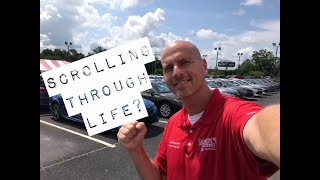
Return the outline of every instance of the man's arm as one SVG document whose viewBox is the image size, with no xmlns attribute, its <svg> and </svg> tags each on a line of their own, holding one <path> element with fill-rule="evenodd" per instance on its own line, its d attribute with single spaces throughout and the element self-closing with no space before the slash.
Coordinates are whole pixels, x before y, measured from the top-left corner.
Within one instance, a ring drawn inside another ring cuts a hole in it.
<svg viewBox="0 0 320 180">
<path fill-rule="evenodd" d="M 149 158 L 146 152 L 145 151 L 144 147 L 140 147 L 132 151 L 129 151 L 129 153 L 133 161 L 137 171 L 139 175 L 142 180 L 150 180 L 148 179 L 157 180 L 165 180 L 167 179 L 166 176 L 162 175 L 159 170 L 157 166 L 153 160 Z"/>
<path fill-rule="evenodd" d="M 144 148 L 143 142 L 145 134 L 147 130 L 147 129 L 144 123 L 135 121 L 136 122 L 129 123 L 122 126 L 119 130 L 117 136 L 119 141 L 122 145 L 124 147 L 127 149 L 133 161 L 137 171 L 139 175 L 142 180 L 150 180 L 148 179 L 157 180 L 161 180 L 166 179 L 166 176 L 162 175 L 159 170 L 157 166 L 152 159 L 150 159 L 146 152 Z"/>
<path fill-rule="evenodd" d="M 253 154 L 262 159 L 266 160 L 275 164 L 280 168 L 280 104 L 275 105 L 271 105 L 265 108 L 258 113 L 251 117 L 246 124 L 244 128 L 243 133 L 244 139 L 246 144 Z"/>
</svg>

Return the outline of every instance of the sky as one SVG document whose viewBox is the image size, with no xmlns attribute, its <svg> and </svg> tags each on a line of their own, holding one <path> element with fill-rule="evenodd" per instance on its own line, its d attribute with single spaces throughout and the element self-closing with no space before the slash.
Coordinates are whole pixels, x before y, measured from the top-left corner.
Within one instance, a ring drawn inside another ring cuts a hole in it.
<svg viewBox="0 0 320 180">
<path fill-rule="evenodd" d="M 237 67 L 240 59 L 240 64 L 247 59 L 251 59 L 252 52 L 266 49 L 274 53 L 275 56 L 280 57 L 280 0 L 200 0 L 196 1 L 190 0 L 40 0 L 40 53 L 44 48 L 53 49 L 57 48 L 67 50 L 68 46 L 64 42 L 72 42 L 69 48 L 74 49 L 86 55 L 98 46 L 109 49 L 125 43 L 134 40 L 144 37 L 148 37 L 151 46 L 155 55 L 161 56 L 162 50 L 167 43 L 179 39 L 187 40 L 195 44 L 207 61 L 209 70 L 216 67 L 216 61 L 227 60 L 235 62 Z M 219 48 L 220 46 L 221 50 L 214 50 Z M 276 46 L 272 45 L 276 42 Z M 241 53 L 244 55 L 237 55 Z"/>
</svg>

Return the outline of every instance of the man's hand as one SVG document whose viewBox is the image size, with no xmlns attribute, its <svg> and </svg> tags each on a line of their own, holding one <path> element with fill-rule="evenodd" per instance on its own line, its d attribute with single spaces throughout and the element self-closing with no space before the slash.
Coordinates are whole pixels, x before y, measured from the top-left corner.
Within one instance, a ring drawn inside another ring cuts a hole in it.
<svg viewBox="0 0 320 180">
<path fill-rule="evenodd" d="M 161 175 L 161 174 L 157 166 L 154 162 L 147 154 L 144 148 L 143 142 L 147 129 L 144 123 L 144 122 L 133 121 L 122 126 L 119 130 L 117 134 L 118 140 L 122 146 L 126 148 L 128 151 L 133 161 L 138 173 L 140 177 L 140 179 L 148 179 L 159 180 L 163 179 L 164 175 Z"/>
<path fill-rule="evenodd" d="M 131 122 L 124 125 L 120 128 L 117 134 L 118 140 L 122 146 L 123 146 L 130 151 L 130 150 L 134 150 L 138 147 L 143 145 L 143 142 L 147 129 L 144 123 L 145 122 L 141 122 L 136 121 L 132 122 Z"/>
</svg>

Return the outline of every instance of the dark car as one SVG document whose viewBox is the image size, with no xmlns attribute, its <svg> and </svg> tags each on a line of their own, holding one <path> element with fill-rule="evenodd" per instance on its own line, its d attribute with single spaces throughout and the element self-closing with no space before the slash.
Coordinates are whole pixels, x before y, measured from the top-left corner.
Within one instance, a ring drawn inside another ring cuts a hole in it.
<svg viewBox="0 0 320 180">
<path fill-rule="evenodd" d="M 42 76 L 40 74 L 40 108 L 47 108 L 49 105 L 49 96 L 44 83 L 43 80 Z"/>
<path fill-rule="evenodd" d="M 170 90 L 165 82 L 153 81 L 151 81 L 152 89 L 147 90 L 142 92 L 142 97 L 143 97 L 153 102 L 154 102 L 158 109 L 160 117 L 169 118 L 176 112 L 179 111 L 182 107 L 182 103 L 181 99 L 174 95 Z"/>
<path fill-rule="evenodd" d="M 60 94 L 50 97 L 49 101 L 49 105 L 52 116 L 52 119 L 58 121 L 66 119 L 67 120 L 75 121 L 80 123 L 84 123 L 81 114 L 79 114 L 69 117 L 62 98 Z M 158 116 L 157 118 L 158 111 L 157 107 L 154 104 L 154 103 L 144 98 L 143 98 L 146 109 L 148 113 L 148 116 L 137 121 L 141 121 L 145 123 L 147 127 L 156 122 L 158 122 Z M 111 129 L 112 131 L 116 131 L 120 128 L 118 127 Z"/>
</svg>

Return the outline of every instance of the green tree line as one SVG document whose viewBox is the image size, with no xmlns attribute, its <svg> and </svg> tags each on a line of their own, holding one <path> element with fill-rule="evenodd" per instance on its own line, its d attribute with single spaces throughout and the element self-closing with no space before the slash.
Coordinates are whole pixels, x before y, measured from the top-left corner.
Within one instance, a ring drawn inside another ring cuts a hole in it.
<svg viewBox="0 0 320 180">
<path fill-rule="evenodd" d="M 219 70 L 209 69 L 209 75 L 232 75 L 253 76 L 269 76 L 275 79 L 280 80 L 280 57 L 276 57 L 272 52 L 266 49 L 261 49 L 261 50 L 253 52 L 251 59 L 247 59 L 238 67 L 234 70 Z M 107 49 L 103 48 L 100 46 L 91 51 L 87 55 L 78 52 L 74 49 L 70 49 L 69 52 L 65 50 L 57 49 L 52 50 L 50 49 L 44 49 L 40 54 L 40 59 L 63 60 L 65 60 L 69 62 L 73 62 L 84 58 L 107 50 Z M 148 74 L 162 74 L 162 66 L 158 56 L 155 56 L 156 61 L 149 63 L 145 65 Z"/>
</svg>

